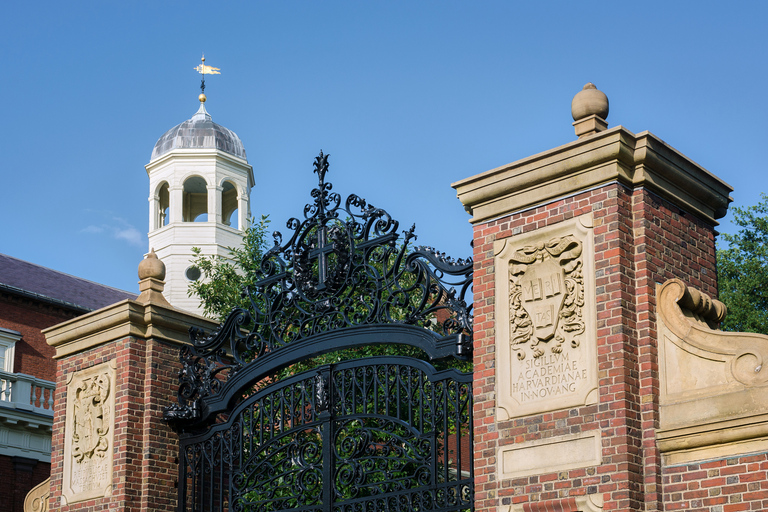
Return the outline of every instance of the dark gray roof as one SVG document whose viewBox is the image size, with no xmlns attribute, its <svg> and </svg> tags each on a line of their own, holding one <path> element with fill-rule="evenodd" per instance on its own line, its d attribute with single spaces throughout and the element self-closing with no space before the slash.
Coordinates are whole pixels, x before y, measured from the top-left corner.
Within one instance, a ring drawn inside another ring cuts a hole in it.
<svg viewBox="0 0 768 512">
<path fill-rule="evenodd" d="M 84 312 L 98 309 L 126 299 L 134 299 L 138 296 L 132 293 L 93 282 L 2 254 L 0 254 L 0 291 L 8 292 L 53 304 Z"/>
<path fill-rule="evenodd" d="M 213 122 L 211 117 L 204 108 L 204 104 L 201 103 L 200 108 L 192 118 L 167 131 L 157 142 L 152 152 L 151 161 L 175 149 L 199 148 L 218 149 L 225 152 L 243 159 L 247 159 L 244 147 L 239 137 L 232 131 Z"/>
</svg>

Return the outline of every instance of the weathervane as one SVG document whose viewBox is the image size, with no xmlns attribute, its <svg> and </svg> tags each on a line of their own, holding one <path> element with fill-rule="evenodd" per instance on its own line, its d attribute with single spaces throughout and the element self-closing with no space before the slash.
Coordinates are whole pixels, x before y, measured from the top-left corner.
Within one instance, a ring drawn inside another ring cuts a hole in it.
<svg viewBox="0 0 768 512">
<path fill-rule="evenodd" d="M 202 75 L 201 86 L 201 93 L 199 96 L 199 100 L 202 104 L 206 101 L 206 97 L 204 93 L 205 87 L 205 74 L 220 74 L 220 68 L 216 68 L 211 66 L 205 65 L 205 58 L 203 53 L 201 60 L 201 64 L 193 68 Z"/>
</svg>

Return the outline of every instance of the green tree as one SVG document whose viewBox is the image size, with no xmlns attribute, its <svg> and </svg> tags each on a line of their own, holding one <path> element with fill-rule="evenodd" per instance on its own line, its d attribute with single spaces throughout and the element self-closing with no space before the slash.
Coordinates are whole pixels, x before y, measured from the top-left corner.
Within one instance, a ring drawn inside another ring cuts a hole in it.
<svg viewBox="0 0 768 512">
<path fill-rule="evenodd" d="M 768 333 L 768 197 L 763 193 L 761 202 L 756 205 L 744 208 L 734 207 L 734 223 L 741 228 L 736 235 L 722 234 L 723 239 L 727 242 L 728 246 L 717 251 L 719 298 L 729 309 L 721 328 L 730 331 Z"/>
<path fill-rule="evenodd" d="M 222 322 L 235 307 L 247 308 L 247 299 L 242 297 L 243 286 L 254 284 L 259 278 L 259 267 L 263 253 L 267 250 L 267 230 L 270 222 L 267 215 L 263 215 L 257 223 L 249 218 L 249 225 L 244 234 L 243 243 L 240 247 L 230 248 L 231 254 L 230 259 L 201 254 L 201 248 L 192 248 L 195 255 L 192 264 L 201 270 L 201 279 L 191 283 L 189 289 L 190 296 L 194 295 L 200 298 L 205 315 Z"/>
<path fill-rule="evenodd" d="M 203 254 L 199 248 L 192 248 L 195 256 L 192 262 L 201 272 L 201 278 L 190 284 L 189 294 L 199 297 L 205 315 L 222 323 L 235 307 L 249 309 L 249 300 L 242 295 L 244 287 L 252 285 L 263 277 L 260 272 L 261 258 L 270 247 L 267 245 L 269 220 L 267 215 L 263 215 L 259 222 L 249 222 L 249 226 L 245 231 L 242 247 L 230 248 L 231 254 L 229 259 Z M 322 355 L 298 363 L 279 373 L 281 378 L 324 364 L 336 363 L 344 360 L 384 355 L 397 355 L 424 358 L 424 354 L 418 348 L 401 345 L 371 345 L 352 349 L 341 350 Z M 455 368 L 467 372 L 472 370 L 472 361 L 460 361 L 451 358 L 443 361 L 432 361 L 438 369 Z M 393 317 L 405 317 L 405 311 L 393 311 Z M 419 301 L 415 296 L 411 301 Z"/>
</svg>

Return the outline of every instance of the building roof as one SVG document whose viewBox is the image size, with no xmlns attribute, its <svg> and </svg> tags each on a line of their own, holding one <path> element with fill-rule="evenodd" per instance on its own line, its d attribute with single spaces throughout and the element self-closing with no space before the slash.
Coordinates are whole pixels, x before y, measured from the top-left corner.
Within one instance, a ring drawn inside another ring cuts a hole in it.
<svg viewBox="0 0 768 512">
<path fill-rule="evenodd" d="M 41 266 L 6 255 L 0 253 L 0 291 L 11 293 L 83 312 L 93 311 L 126 299 L 135 299 L 137 295 L 132 293 L 90 281 Z"/>
<path fill-rule="evenodd" d="M 175 149 L 195 149 L 199 148 L 210 149 L 217 149 L 238 157 L 247 160 L 244 147 L 239 137 L 232 131 L 213 122 L 210 115 L 206 110 L 202 102 L 198 111 L 192 118 L 168 130 L 157 142 L 152 152 L 150 160 L 154 160 Z"/>
</svg>

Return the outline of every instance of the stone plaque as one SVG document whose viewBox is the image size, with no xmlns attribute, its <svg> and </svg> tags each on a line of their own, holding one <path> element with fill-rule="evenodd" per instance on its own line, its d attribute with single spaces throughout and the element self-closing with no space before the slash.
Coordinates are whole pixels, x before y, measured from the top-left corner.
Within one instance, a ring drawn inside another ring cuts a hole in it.
<svg viewBox="0 0 768 512">
<path fill-rule="evenodd" d="M 114 360 L 90 368 L 69 374 L 67 385 L 67 404 L 65 428 L 63 494 L 62 498 L 67 504 L 111 495 L 112 481 L 114 425 L 115 373 Z"/>
<path fill-rule="evenodd" d="M 495 301 L 497 372 L 497 419 L 501 420 L 597 402 L 597 382 L 594 256 L 591 214 L 523 235 L 497 241 L 495 245 L 496 297 Z"/>
</svg>

